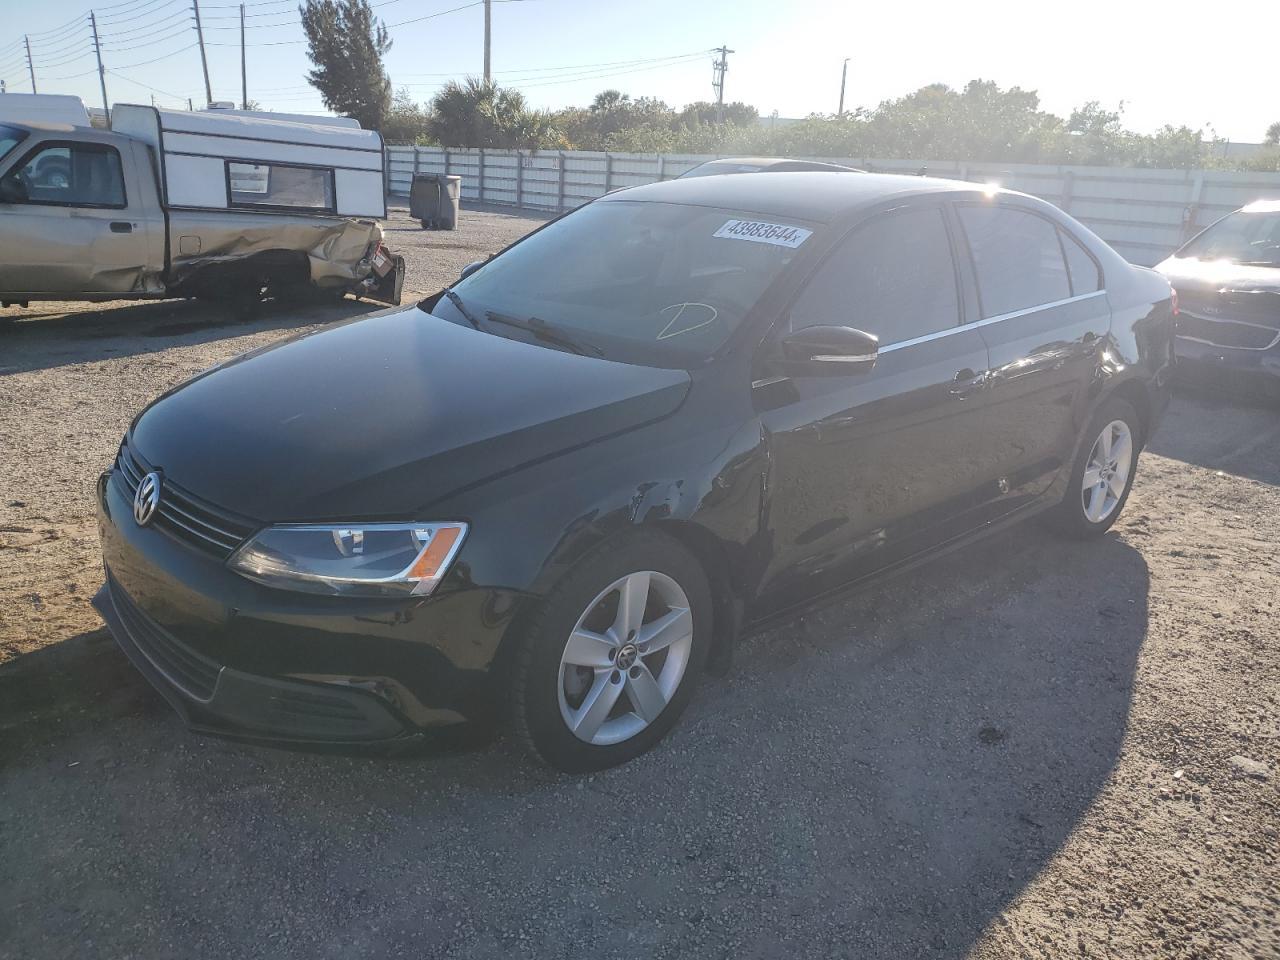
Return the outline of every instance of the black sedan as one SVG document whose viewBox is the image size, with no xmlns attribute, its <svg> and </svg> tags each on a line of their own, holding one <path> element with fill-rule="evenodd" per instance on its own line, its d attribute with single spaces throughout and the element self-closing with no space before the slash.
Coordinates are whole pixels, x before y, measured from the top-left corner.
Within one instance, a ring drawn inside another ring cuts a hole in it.
<svg viewBox="0 0 1280 960">
<path fill-rule="evenodd" d="M 196 729 L 275 743 L 409 745 L 441 726 L 506 716 L 535 754 L 564 770 L 591 770 L 624 761 L 653 746 L 676 722 L 706 668 L 727 667 L 736 639 L 753 626 L 1042 512 L 1070 536 L 1097 536 L 1114 524 L 1132 485 L 1139 453 L 1165 406 L 1172 349 L 1171 287 L 1155 272 L 1130 265 L 1070 217 L 1032 197 L 921 177 L 785 173 L 675 180 L 614 193 L 547 224 L 420 305 L 339 325 L 231 360 L 161 397 L 136 417 L 98 491 L 107 583 L 96 602 L 124 651 Z"/>
<path fill-rule="evenodd" d="M 1179 381 L 1252 399 L 1280 401 L 1280 201 L 1257 201 L 1215 222 L 1156 267 L 1176 288 L 1180 310 L 1176 328 Z"/>
</svg>

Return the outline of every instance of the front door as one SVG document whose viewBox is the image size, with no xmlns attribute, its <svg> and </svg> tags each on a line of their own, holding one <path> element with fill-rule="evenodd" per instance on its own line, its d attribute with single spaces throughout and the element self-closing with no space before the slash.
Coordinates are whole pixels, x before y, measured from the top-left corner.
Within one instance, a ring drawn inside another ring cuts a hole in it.
<svg viewBox="0 0 1280 960">
<path fill-rule="evenodd" d="M 125 293 L 138 289 L 148 261 L 147 216 L 139 207 L 139 190 L 126 191 L 125 172 L 118 149 L 107 144 L 63 141 L 37 144 L 5 174 L 0 219 L 4 255 L 0 260 L 0 292 L 91 294 Z"/>
<path fill-rule="evenodd" d="M 820 324 L 849 325 L 879 337 L 880 351 L 873 368 L 862 373 L 778 380 L 761 367 L 753 390 L 770 454 L 762 531 L 769 555 L 754 616 L 767 615 L 912 556 L 967 529 L 988 471 L 971 455 L 974 433 L 982 429 L 981 388 L 989 354 L 978 330 L 962 325 L 958 279 L 948 227 L 940 205 L 915 203 L 880 215 L 857 227 L 823 262 L 793 304 L 785 330 Z"/>
</svg>

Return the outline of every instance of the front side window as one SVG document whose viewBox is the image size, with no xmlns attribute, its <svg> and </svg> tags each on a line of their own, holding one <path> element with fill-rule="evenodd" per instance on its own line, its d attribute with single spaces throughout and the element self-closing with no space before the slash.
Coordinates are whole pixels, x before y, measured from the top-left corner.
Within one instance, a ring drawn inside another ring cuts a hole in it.
<svg viewBox="0 0 1280 960">
<path fill-rule="evenodd" d="M 14 127 L 3 124 L 0 124 L 0 160 L 3 160 L 26 136 L 26 132 Z"/>
<path fill-rule="evenodd" d="M 883 346 L 950 329 L 959 323 L 959 302 L 952 256 L 942 212 L 937 207 L 890 213 L 859 228 L 832 253 L 811 279 L 791 310 L 792 330 L 814 325 L 848 325 L 876 336 Z"/>
<path fill-rule="evenodd" d="M 489 332 L 505 335 L 517 324 L 576 341 L 608 358 L 655 365 L 684 366 L 701 364 L 717 352 L 783 270 L 807 248 L 819 226 L 784 216 L 764 216 L 713 207 L 617 199 L 593 202 L 524 239 L 451 288 L 467 313 Z M 431 307 L 433 313 L 456 322 L 467 322 L 452 299 L 443 297 Z"/>
<path fill-rule="evenodd" d="M 983 319 L 1000 316 L 1067 299 L 1073 295 L 1055 225 L 1032 213 L 1008 207 L 961 205 L 957 209 L 970 249 L 977 278 Z"/>
<path fill-rule="evenodd" d="M 1238 211 L 1217 222 L 1188 243 L 1178 252 L 1178 256 L 1206 260 L 1224 260 L 1249 265 L 1280 266 L 1280 212 L 1248 212 Z"/>
<path fill-rule="evenodd" d="M 100 144 L 52 144 L 34 152 L 23 165 L 6 176 L 6 196 L 21 197 L 26 203 L 71 206 L 121 208 L 125 207 L 125 190 L 119 153 L 112 147 Z"/>
<path fill-rule="evenodd" d="M 258 164 L 228 160 L 227 171 L 230 202 L 232 206 L 250 207 L 255 206 L 280 207 L 326 211 L 335 210 L 333 169 L 306 167 L 283 164 Z"/>
</svg>

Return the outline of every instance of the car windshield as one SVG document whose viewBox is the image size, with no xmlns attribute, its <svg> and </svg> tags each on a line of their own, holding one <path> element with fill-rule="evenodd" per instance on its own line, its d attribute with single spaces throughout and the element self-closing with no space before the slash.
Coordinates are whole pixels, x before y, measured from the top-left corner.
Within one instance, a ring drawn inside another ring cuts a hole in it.
<svg viewBox="0 0 1280 960">
<path fill-rule="evenodd" d="M 513 326 L 526 326 L 541 342 L 619 360 L 661 366 L 691 366 L 707 361 L 725 341 L 812 235 L 817 226 L 786 217 L 758 218 L 740 211 L 664 203 L 611 200 L 592 203 L 532 235 L 452 287 L 456 296 L 440 298 L 432 310 L 448 320 L 471 322 L 494 333 L 508 334 Z"/>
<path fill-rule="evenodd" d="M 1197 258 L 1203 260 L 1226 260 L 1244 264 L 1280 266 L 1280 212 L 1241 212 L 1231 214 L 1210 227 L 1179 251 L 1180 256 Z"/>
<path fill-rule="evenodd" d="M 26 132 L 4 124 L 0 124 L 0 160 L 7 156 L 26 136 Z"/>
</svg>

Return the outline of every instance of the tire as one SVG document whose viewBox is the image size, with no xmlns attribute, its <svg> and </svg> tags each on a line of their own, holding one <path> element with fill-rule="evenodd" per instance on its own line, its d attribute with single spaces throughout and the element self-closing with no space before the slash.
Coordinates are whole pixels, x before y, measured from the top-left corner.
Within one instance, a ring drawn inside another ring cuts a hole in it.
<svg viewBox="0 0 1280 960">
<path fill-rule="evenodd" d="M 1051 515 L 1052 524 L 1064 535 L 1078 539 L 1087 539 L 1103 535 L 1114 524 L 1124 507 L 1132 488 L 1143 438 L 1143 424 L 1134 407 L 1125 400 L 1117 398 L 1104 403 L 1092 419 L 1083 435 L 1064 498 Z M 1104 448 L 1104 442 L 1110 442 L 1110 455 Z M 1090 482 L 1086 488 L 1086 471 L 1090 472 Z M 1109 440 L 1104 438 L 1104 430 L 1109 434 Z M 1104 465 L 1098 473 L 1099 463 Z"/>
<path fill-rule="evenodd" d="M 553 767 L 572 773 L 601 770 L 630 760 L 656 745 L 672 728 L 694 694 L 709 650 L 712 633 L 712 601 L 707 579 L 698 561 L 677 542 L 662 534 L 642 532 L 605 545 L 582 560 L 558 583 L 528 623 L 513 663 L 511 701 L 516 734 L 531 753 Z M 633 603 L 624 610 L 623 593 L 636 598 L 644 588 L 644 609 L 637 615 Z"/>
</svg>

